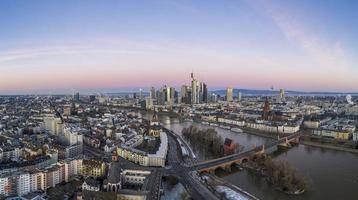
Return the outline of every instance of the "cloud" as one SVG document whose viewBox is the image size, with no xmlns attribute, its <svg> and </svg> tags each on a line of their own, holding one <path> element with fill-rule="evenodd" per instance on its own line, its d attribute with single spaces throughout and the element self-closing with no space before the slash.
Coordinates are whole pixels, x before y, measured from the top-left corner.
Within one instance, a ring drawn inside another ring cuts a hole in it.
<svg viewBox="0 0 358 200">
<path fill-rule="evenodd" d="M 12 61 L 16 61 L 34 58 L 38 58 L 50 56 L 63 55 L 75 55 L 96 54 L 102 53 L 109 54 L 122 54 L 137 53 L 137 51 L 132 50 L 124 48 L 119 48 L 105 47 L 99 48 L 92 45 L 76 45 L 70 44 L 68 45 L 53 46 L 43 47 L 11 50 L 7 52 L 0 53 L 0 63 Z"/>
<path fill-rule="evenodd" d="M 307 28 L 302 20 L 300 20 L 300 16 L 296 12 L 292 12 L 288 7 L 281 4 L 277 4 L 271 1 L 265 1 L 261 4 L 251 3 L 249 2 L 251 6 L 264 13 L 268 15 L 277 26 L 284 35 L 286 39 L 296 45 L 305 52 L 314 63 L 316 67 L 323 68 L 328 71 L 335 71 L 339 70 L 343 72 L 347 72 L 350 64 L 344 48 L 340 39 L 332 40 L 328 40 L 324 35 L 320 35 Z"/>
<path fill-rule="evenodd" d="M 301 48 L 308 53 L 315 62 L 323 66 L 330 67 L 346 67 L 346 60 L 343 48 L 340 41 L 339 41 L 328 42 L 321 38 L 309 33 L 289 16 L 285 13 L 272 13 L 271 11 L 271 16 L 274 21 L 282 31 L 288 39 L 298 43 Z"/>
</svg>

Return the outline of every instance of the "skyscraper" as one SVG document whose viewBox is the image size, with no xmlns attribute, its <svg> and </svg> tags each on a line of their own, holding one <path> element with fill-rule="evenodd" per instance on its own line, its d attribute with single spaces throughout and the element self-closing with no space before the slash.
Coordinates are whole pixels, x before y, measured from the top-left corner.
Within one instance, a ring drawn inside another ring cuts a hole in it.
<svg viewBox="0 0 358 200">
<path fill-rule="evenodd" d="M 279 96 L 279 100 L 282 101 L 283 101 L 285 97 L 285 93 L 284 89 L 280 89 Z"/>
<path fill-rule="evenodd" d="M 162 89 L 156 91 L 157 103 L 159 105 L 164 105 L 165 103 L 165 95 L 166 97 L 165 93 L 165 89 L 164 88 L 160 88 Z"/>
<path fill-rule="evenodd" d="M 78 102 L 80 100 L 80 96 L 79 92 L 76 92 L 74 95 L 74 101 Z"/>
<path fill-rule="evenodd" d="M 193 104 L 197 104 L 198 102 L 198 97 L 197 86 L 197 82 L 194 77 L 193 73 L 191 73 L 191 79 L 192 77 L 191 86 L 192 91 L 191 95 L 192 99 L 191 103 Z"/>
<path fill-rule="evenodd" d="M 206 84 L 204 83 L 203 95 L 203 99 L 204 103 L 208 103 L 208 89 Z"/>
<path fill-rule="evenodd" d="M 233 88 L 229 87 L 228 89 L 227 87 L 226 98 L 227 102 L 232 102 L 233 100 Z"/>
<path fill-rule="evenodd" d="M 139 92 L 139 100 L 142 100 L 143 98 L 143 91 L 140 87 Z"/>
<path fill-rule="evenodd" d="M 184 103 L 188 104 L 188 100 L 187 99 L 189 94 L 188 91 L 188 86 L 184 85 L 181 87 L 180 96 L 182 104 L 183 103 Z"/>
<path fill-rule="evenodd" d="M 156 99 L 156 91 L 154 87 L 151 87 L 150 96 L 152 99 Z"/>
<path fill-rule="evenodd" d="M 238 92 L 238 102 L 240 102 L 242 98 L 242 93 L 240 92 Z"/>
</svg>

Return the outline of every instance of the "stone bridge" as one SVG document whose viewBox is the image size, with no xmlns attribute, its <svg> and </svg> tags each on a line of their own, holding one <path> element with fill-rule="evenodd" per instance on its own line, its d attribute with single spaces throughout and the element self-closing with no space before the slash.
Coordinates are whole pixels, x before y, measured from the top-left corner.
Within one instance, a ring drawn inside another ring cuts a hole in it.
<svg viewBox="0 0 358 200">
<path fill-rule="evenodd" d="M 268 144 L 261 145 L 253 148 L 253 149 L 247 151 L 241 152 L 223 157 L 207 161 L 205 161 L 192 165 L 190 169 L 195 170 L 201 173 L 209 173 L 214 174 L 216 170 L 221 169 L 227 171 L 231 171 L 232 166 L 236 165 L 240 165 L 243 163 L 247 162 L 252 155 L 265 153 L 269 152 L 270 153 L 277 149 L 279 147 L 289 148 L 293 144 L 297 144 L 299 141 L 300 133 L 296 133 L 291 135 L 284 137 L 279 138 L 275 141 Z"/>
</svg>

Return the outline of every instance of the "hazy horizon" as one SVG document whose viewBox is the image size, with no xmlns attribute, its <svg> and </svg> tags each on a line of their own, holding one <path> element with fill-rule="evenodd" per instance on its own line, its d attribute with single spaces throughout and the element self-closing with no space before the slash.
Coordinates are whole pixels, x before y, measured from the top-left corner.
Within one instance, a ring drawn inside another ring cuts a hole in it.
<svg viewBox="0 0 358 200">
<path fill-rule="evenodd" d="M 141 88 L 143 92 L 148 93 L 151 87 L 137 87 L 135 88 L 110 88 L 104 89 L 106 88 L 96 89 L 84 89 L 78 90 L 68 89 L 52 91 L 16 91 L 5 93 L 0 92 L 0 96 L 15 95 L 68 95 L 72 95 L 74 91 L 80 93 L 80 95 L 88 95 L 109 94 L 113 94 L 138 93 Z M 284 92 L 296 92 L 304 94 L 304 93 L 311 94 L 352 94 L 353 96 L 357 96 L 358 92 L 353 91 L 351 92 L 347 92 L 325 91 L 314 91 L 292 90 L 288 89 Z M 279 88 L 274 88 L 274 90 L 267 88 L 258 89 L 242 88 L 238 88 L 234 87 L 234 90 L 238 90 L 259 91 L 267 91 L 275 93 L 279 93 Z M 215 92 L 228 89 L 226 88 L 209 88 L 209 92 Z M 180 92 L 180 86 L 172 86 L 175 88 Z M 157 90 L 161 87 L 155 87 Z M 236 96 L 236 94 L 233 95 Z"/>
</svg>

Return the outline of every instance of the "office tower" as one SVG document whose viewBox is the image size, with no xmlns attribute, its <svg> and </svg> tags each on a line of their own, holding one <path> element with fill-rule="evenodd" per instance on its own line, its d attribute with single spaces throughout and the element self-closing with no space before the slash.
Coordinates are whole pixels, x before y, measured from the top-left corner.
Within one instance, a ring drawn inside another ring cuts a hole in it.
<svg viewBox="0 0 358 200">
<path fill-rule="evenodd" d="M 145 104 L 144 108 L 147 109 L 153 109 L 153 99 L 151 97 L 147 97 L 146 96 L 145 101 L 142 101 L 146 103 Z"/>
<path fill-rule="evenodd" d="M 170 102 L 171 98 L 170 91 L 170 87 L 164 86 L 165 98 L 165 102 L 167 102 L 165 103 Z"/>
<path fill-rule="evenodd" d="M 212 93 L 210 96 L 210 102 L 214 102 L 214 103 L 218 101 L 218 96 L 216 94 Z"/>
<path fill-rule="evenodd" d="M 262 114 L 262 119 L 264 120 L 268 120 L 269 118 L 270 108 L 270 104 L 268 100 L 268 99 L 267 97 L 264 103 Z"/>
<path fill-rule="evenodd" d="M 152 99 L 156 99 L 156 91 L 154 87 L 151 87 L 150 96 Z"/>
<path fill-rule="evenodd" d="M 159 105 L 164 105 L 165 103 L 165 92 L 163 88 L 160 89 L 156 91 L 157 103 Z"/>
<path fill-rule="evenodd" d="M 282 101 L 283 101 L 285 97 L 285 93 L 284 89 L 280 89 L 279 94 L 279 100 Z"/>
<path fill-rule="evenodd" d="M 74 101 L 78 102 L 80 100 L 80 96 L 79 92 L 77 92 L 74 94 L 74 98 L 73 96 Z"/>
<path fill-rule="evenodd" d="M 233 88 L 229 87 L 228 89 L 227 87 L 226 98 L 227 102 L 232 102 L 233 100 Z"/>
<path fill-rule="evenodd" d="M 137 98 L 137 94 L 135 93 L 133 93 L 133 99 L 136 99 Z"/>
<path fill-rule="evenodd" d="M 187 90 L 188 86 L 184 85 L 181 87 L 180 97 L 181 95 L 181 102 L 183 103 L 187 103 L 187 101 L 188 91 L 187 93 L 188 89 Z"/>
<path fill-rule="evenodd" d="M 177 91 L 173 88 L 174 90 L 174 103 L 179 103 L 179 95 Z"/>
<path fill-rule="evenodd" d="M 96 96 L 95 95 L 91 95 L 89 96 L 90 102 L 94 102 L 96 100 Z"/>
<path fill-rule="evenodd" d="M 238 92 L 238 102 L 240 102 L 242 97 L 242 93 L 240 92 Z"/>
<path fill-rule="evenodd" d="M 203 99 L 204 91 L 203 93 L 204 87 L 204 83 L 203 82 L 199 82 L 198 85 L 198 99 L 199 103 L 203 103 Z"/>
<path fill-rule="evenodd" d="M 203 84 L 203 88 L 202 101 L 203 103 L 207 103 L 208 101 L 208 89 L 206 84 L 204 82 Z"/>
<path fill-rule="evenodd" d="M 191 94 L 191 98 L 192 96 L 191 103 L 193 104 L 197 104 L 198 102 L 198 97 L 197 86 L 197 82 L 194 77 L 193 73 L 191 73 L 191 79 L 192 77 L 191 86 L 192 91 Z"/>
<path fill-rule="evenodd" d="M 169 105 L 173 105 L 175 101 L 175 88 L 171 87 L 168 87 L 167 91 L 168 93 L 167 92 L 168 98 L 167 102 Z"/>
<path fill-rule="evenodd" d="M 142 100 L 143 98 L 143 91 L 140 87 L 139 92 L 139 100 Z"/>
</svg>

